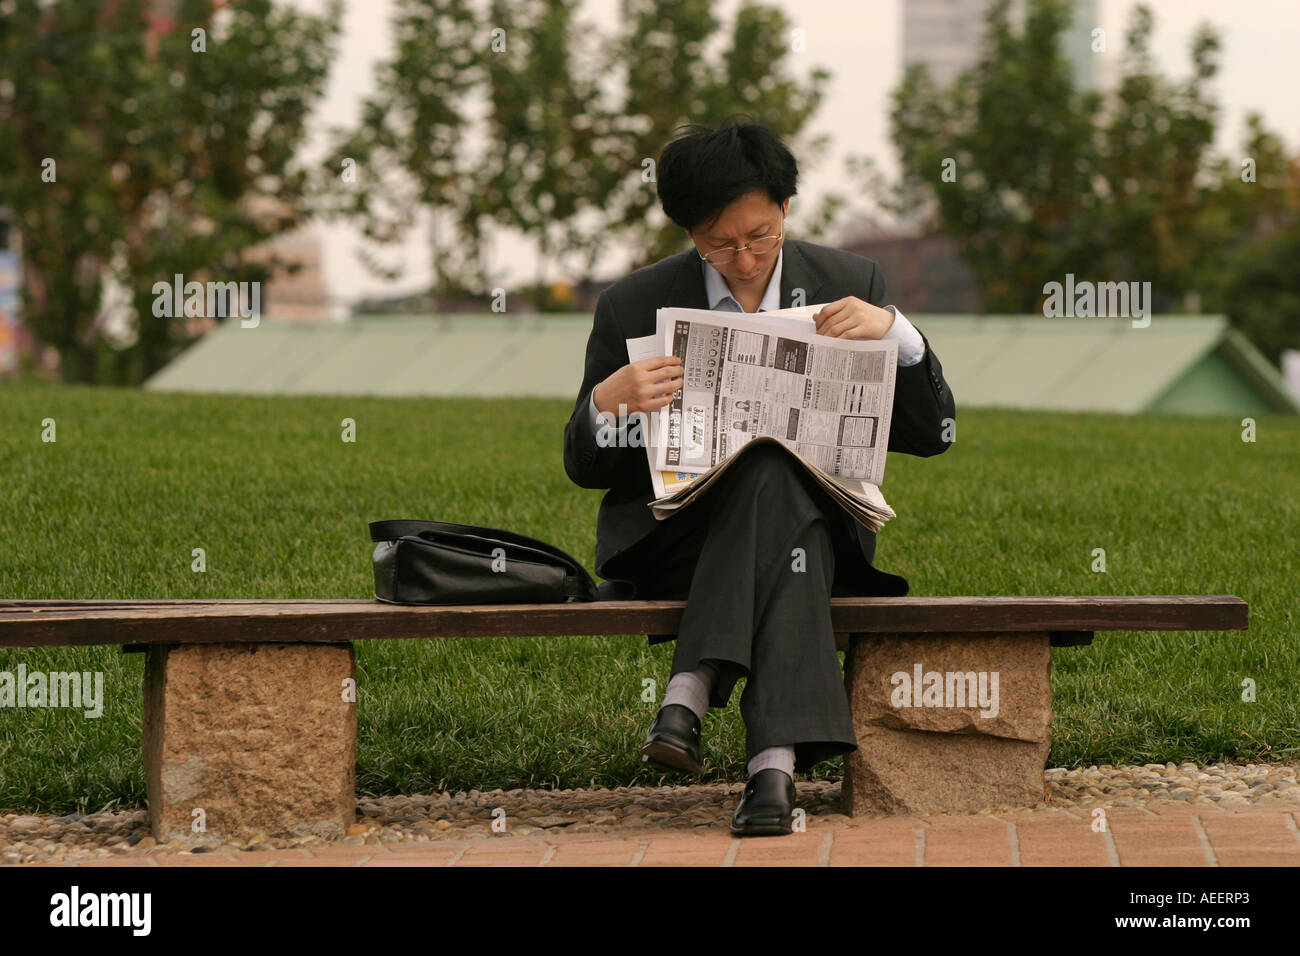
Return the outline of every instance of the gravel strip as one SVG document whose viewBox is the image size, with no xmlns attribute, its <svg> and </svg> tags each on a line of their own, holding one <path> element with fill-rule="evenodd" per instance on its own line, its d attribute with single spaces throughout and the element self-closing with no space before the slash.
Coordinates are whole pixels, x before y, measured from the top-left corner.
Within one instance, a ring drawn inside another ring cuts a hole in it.
<svg viewBox="0 0 1300 956">
<path fill-rule="evenodd" d="M 600 832 L 651 827 L 725 829 L 745 784 L 732 783 L 582 790 L 492 790 L 358 799 L 358 820 L 340 841 L 345 844 L 390 844 L 493 836 L 494 810 L 503 809 L 506 831 L 519 836 L 543 831 Z M 1300 805 L 1297 764 L 1171 764 L 1047 770 L 1044 807 L 1121 807 L 1165 802 L 1230 807 L 1249 805 Z M 0 814 L 0 865 L 30 862 L 69 862 L 125 855 L 142 856 L 164 853 L 233 852 L 261 849 L 322 846 L 329 842 L 318 837 L 272 838 L 262 834 L 214 848 L 187 850 L 176 840 L 161 845 L 149 834 L 146 810 L 59 816 Z M 798 781 L 798 807 L 821 820 L 846 822 L 850 819 L 839 812 L 840 782 Z"/>
</svg>

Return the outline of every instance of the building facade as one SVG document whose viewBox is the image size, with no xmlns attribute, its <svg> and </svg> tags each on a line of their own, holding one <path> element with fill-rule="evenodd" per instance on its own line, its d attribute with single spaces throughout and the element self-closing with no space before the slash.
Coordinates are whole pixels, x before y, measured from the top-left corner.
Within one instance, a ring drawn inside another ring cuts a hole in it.
<svg viewBox="0 0 1300 956">
<path fill-rule="evenodd" d="M 990 0 L 902 0 L 902 33 L 903 61 L 905 67 L 918 63 L 925 64 L 939 86 L 949 86 L 961 71 L 973 65 L 977 59 Z M 1101 0 L 1073 0 L 1074 19 L 1063 37 L 1064 50 L 1074 67 L 1076 85 L 1085 90 L 1104 86 L 1109 75 L 1110 38 L 1105 53 L 1093 52 L 1093 30 L 1104 29 Z M 1012 0 L 1009 10 L 1010 22 L 1015 25 L 1023 24 L 1027 0 Z"/>
</svg>

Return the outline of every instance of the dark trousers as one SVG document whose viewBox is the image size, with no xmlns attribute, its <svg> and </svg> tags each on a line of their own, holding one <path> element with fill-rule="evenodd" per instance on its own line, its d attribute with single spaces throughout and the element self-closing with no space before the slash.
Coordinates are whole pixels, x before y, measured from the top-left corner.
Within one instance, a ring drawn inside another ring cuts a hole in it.
<svg viewBox="0 0 1300 956">
<path fill-rule="evenodd" d="M 685 598 L 687 603 L 677 636 L 671 673 L 689 672 L 708 660 L 720 671 L 709 701 L 712 707 L 727 707 L 734 684 L 743 676 L 747 679 L 740 706 L 747 733 L 746 760 L 769 746 L 794 745 L 797 772 L 857 747 L 830 617 L 830 599 L 839 563 L 850 575 L 867 564 L 852 528 L 853 519 L 814 482 L 784 448 L 766 443 L 747 450 L 705 493 L 685 510 L 666 519 L 647 538 L 609 562 L 605 575 L 634 581 L 638 598 Z"/>
</svg>

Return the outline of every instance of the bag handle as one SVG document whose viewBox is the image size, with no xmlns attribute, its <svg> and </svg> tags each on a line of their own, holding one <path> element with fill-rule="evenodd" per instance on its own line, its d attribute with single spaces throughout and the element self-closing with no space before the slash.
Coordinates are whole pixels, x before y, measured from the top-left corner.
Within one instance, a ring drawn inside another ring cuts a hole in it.
<svg viewBox="0 0 1300 956">
<path fill-rule="evenodd" d="M 595 601 L 598 597 L 595 582 L 583 566 L 567 553 L 548 543 L 506 530 L 429 520 L 406 519 L 369 522 L 371 541 L 376 542 L 395 540 L 404 537 L 420 537 L 422 532 L 428 532 L 477 537 L 536 550 L 558 560 L 567 570 L 565 585 L 566 596 L 586 601 Z"/>
</svg>

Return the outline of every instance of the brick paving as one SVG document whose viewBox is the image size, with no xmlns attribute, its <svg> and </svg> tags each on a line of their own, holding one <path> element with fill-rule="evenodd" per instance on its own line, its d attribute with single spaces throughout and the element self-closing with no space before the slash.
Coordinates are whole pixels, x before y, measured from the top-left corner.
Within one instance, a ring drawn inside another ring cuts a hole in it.
<svg viewBox="0 0 1300 956">
<path fill-rule="evenodd" d="M 722 828 L 611 827 L 607 831 L 567 833 L 558 826 L 517 836 L 508 832 L 465 839 L 396 844 L 335 845 L 311 849 L 237 851 L 225 848 L 198 854 L 159 851 L 148 855 L 60 864 L 32 863 L 22 866 L 265 866 L 904 866 L 1300 866 L 1300 807 L 1220 807 L 1161 805 L 1107 809 L 1103 822 L 1087 809 L 1038 808 L 988 814 L 822 820 L 809 815 L 806 831 L 779 837 L 736 838 Z"/>
</svg>

